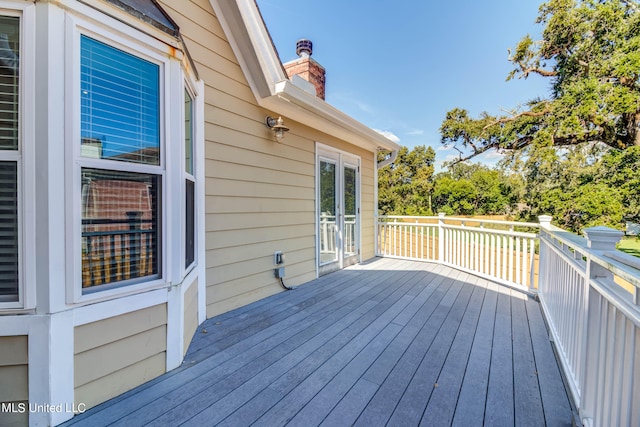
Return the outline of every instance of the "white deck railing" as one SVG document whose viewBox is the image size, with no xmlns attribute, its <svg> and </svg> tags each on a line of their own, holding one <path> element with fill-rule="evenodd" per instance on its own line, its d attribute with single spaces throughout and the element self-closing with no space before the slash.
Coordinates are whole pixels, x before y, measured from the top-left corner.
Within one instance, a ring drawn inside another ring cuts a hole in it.
<svg viewBox="0 0 640 427">
<path fill-rule="evenodd" d="M 535 289 L 535 244 L 539 224 L 478 219 L 447 217 L 441 215 L 437 217 L 384 216 L 378 218 L 378 236 L 377 255 L 382 256 L 437 262 L 479 275 L 508 285 L 526 289 Z"/>
<path fill-rule="evenodd" d="M 615 246 L 623 233 L 603 226 L 585 230 L 586 239 L 549 225 L 550 218 L 546 219 L 540 234 L 540 265 L 539 296 L 562 365 L 573 397 L 585 426 L 640 426 L 640 312 L 639 299 L 640 277 L 640 260 L 616 250 Z M 627 281 L 625 290 L 615 281 Z"/>
<path fill-rule="evenodd" d="M 573 399 L 586 426 L 640 426 L 640 260 L 614 249 L 623 233 L 603 226 L 587 229 L 583 238 L 550 225 L 551 217 L 540 217 L 540 224 L 446 217 L 442 215 L 435 217 L 384 216 L 378 219 L 377 255 L 381 256 L 437 262 L 533 292 L 538 295 Z"/>
</svg>

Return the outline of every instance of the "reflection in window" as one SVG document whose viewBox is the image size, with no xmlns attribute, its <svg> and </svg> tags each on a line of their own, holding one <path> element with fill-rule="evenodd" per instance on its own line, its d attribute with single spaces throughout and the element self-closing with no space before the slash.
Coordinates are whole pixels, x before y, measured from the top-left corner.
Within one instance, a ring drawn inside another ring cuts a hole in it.
<svg viewBox="0 0 640 427">
<path fill-rule="evenodd" d="M 81 156 L 155 165 L 160 165 L 160 142 L 159 119 L 160 104 L 159 87 L 159 66 L 83 35 L 81 39 Z"/>
<path fill-rule="evenodd" d="M 18 255 L 18 199 L 17 176 L 17 166 L 16 162 L 8 162 L 0 161 L 0 301 L 16 300 L 18 295 Z"/>
<path fill-rule="evenodd" d="M 193 175 L 194 170 L 193 163 L 193 101 L 191 96 L 186 89 L 184 93 L 185 101 L 185 121 L 184 125 L 185 139 L 185 170 L 186 174 L 185 183 L 185 269 L 195 262 L 195 183 Z"/>
<path fill-rule="evenodd" d="M 344 226 L 343 235 L 345 256 L 355 255 L 357 253 L 356 230 L 357 206 L 357 174 L 355 168 L 346 166 L 344 169 Z"/>
<path fill-rule="evenodd" d="M 337 260 L 336 235 L 336 165 L 333 163 L 322 161 L 320 163 L 320 219 L 319 223 L 320 259 L 321 264 Z"/>
<path fill-rule="evenodd" d="M 82 287 L 85 288 L 143 278 L 158 276 L 160 255 L 159 244 L 159 177 L 155 175 L 127 172 L 82 168 Z"/>
</svg>

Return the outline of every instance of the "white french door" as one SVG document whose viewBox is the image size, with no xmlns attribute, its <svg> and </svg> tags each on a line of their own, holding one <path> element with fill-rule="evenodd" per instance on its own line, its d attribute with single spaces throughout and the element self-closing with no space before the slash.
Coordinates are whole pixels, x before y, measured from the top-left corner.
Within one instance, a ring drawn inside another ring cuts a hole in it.
<svg viewBox="0 0 640 427">
<path fill-rule="evenodd" d="M 360 218 L 359 197 L 359 158 L 350 154 L 319 146 L 317 150 L 317 243 L 319 275 L 359 262 L 359 255 Z"/>
</svg>

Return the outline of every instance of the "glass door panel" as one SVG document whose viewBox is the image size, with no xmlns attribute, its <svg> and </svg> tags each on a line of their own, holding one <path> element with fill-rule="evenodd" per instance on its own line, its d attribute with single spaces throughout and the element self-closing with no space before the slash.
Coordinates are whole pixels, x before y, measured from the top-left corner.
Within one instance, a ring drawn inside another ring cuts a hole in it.
<svg viewBox="0 0 640 427">
<path fill-rule="evenodd" d="M 344 208 L 343 241 L 344 249 L 344 259 L 358 254 L 357 237 L 357 206 L 358 202 L 357 195 L 357 168 L 346 164 L 343 169 L 343 194 L 344 200 L 343 204 Z"/>
<path fill-rule="evenodd" d="M 337 261 L 338 256 L 336 240 L 337 234 L 337 212 L 336 203 L 337 199 L 336 170 L 336 163 L 324 160 L 320 160 L 320 175 L 319 198 L 320 208 L 319 227 L 320 265 L 322 265 Z"/>
</svg>

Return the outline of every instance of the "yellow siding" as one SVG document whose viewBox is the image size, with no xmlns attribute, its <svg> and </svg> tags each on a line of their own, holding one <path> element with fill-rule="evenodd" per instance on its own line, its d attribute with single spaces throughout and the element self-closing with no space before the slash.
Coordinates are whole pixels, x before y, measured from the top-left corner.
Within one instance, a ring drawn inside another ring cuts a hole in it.
<svg viewBox="0 0 640 427">
<path fill-rule="evenodd" d="M 8 337 L 0 337 L 0 403 L 9 404 L 13 407 L 16 412 L 4 412 L 0 414 L 0 424 L 3 426 L 23 426 L 28 425 L 28 410 L 23 413 L 19 413 L 21 407 L 26 409 L 28 402 L 28 336 L 10 336 Z"/>
<path fill-rule="evenodd" d="M 205 160 L 207 291 L 207 316 L 210 317 L 276 293 L 282 290 L 273 273 L 273 254 L 278 249 L 286 254 L 286 283 L 295 286 L 311 280 L 316 276 L 315 243 L 315 143 L 319 142 L 358 155 L 361 159 L 361 206 L 363 219 L 373 215 L 373 154 L 284 117 L 290 130 L 282 144 L 275 142 L 271 133 L 264 125 L 264 117 L 272 113 L 259 106 L 220 25 L 207 0 L 160 0 L 161 4 L 178 24 L 200 76 L 205 81 Z M 362 254 L 365 259 L 373 256 L 373 220 L 363 220 L 362 237 Z"/>
<path fill-rule="evenodd" d="M 184 295 L 184 355 L 187 351 L 198 325 L 198 280 L 196 279 L 187 290 Z"/>
<path fill-rule="evenodd" d="M 74 372 L 75 400 L 77 404 L 84 403 L 87 407 L 92 407 L 156 377 L 165 372 L 166 362 L 166 335 L 167 313 L 166 304 L 160 305 L 76 327 L 74 331 Z"/>
</svg>

